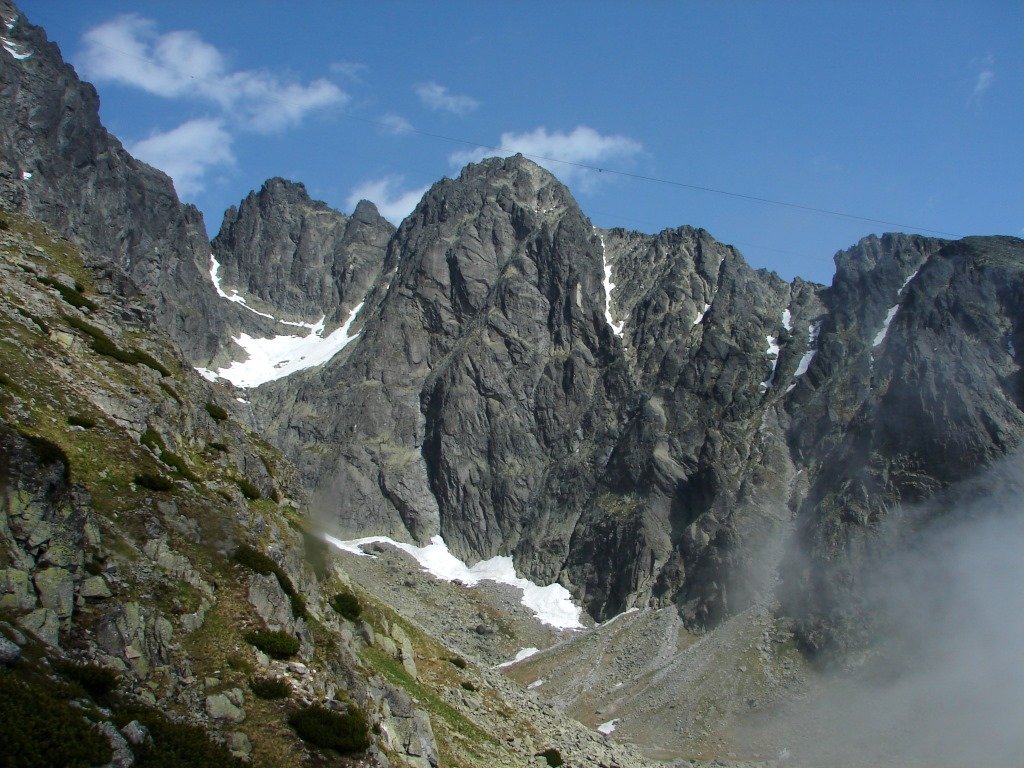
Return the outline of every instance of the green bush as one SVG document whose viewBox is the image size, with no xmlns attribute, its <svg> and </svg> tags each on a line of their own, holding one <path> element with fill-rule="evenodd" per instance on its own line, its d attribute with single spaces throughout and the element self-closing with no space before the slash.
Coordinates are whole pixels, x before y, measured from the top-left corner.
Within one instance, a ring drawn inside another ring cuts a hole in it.
<svg viewBox="0 0 1024 768">
<path fill-rule="evenodd" d="M 258 500 L 262 498 L 262 494 L 257 486 L 256 486 L 245 477 L 238 477 L 234 480 L 244 496 L 250 500 Z"/>
<path fill-rule="evenodd" d="M 154 452 L 158 454 L 165 449 L 165 445 L 159 434 L 152 427 L 147 427 L 140 439 L 140 443 L 149 448 Z"/>
<path fill-rule="evenodd" d="M 173 387 L 161 380 L 158 385 L 174 400 L 180 405 L 184 404 L 182 399 Z"/>
<path fill-rule="evenodd" d="M 173 481 L 157 473 L 143 472 L 134 476 L 134 483 L 139 486 L 157 492 L 165 492 L 171 490 L 174 486 Z"/>
<path fill-rule="evenodd" d="M 208 414 L 216 421 L 223 421 L 228 419 L 229 414 L 224 408 L 217 404 L 212 402 L 207 402 L 205 408 Z"/>
<path fill-rule="evenodd" d="M 287 679 L 279 678 L 253 678 L 249 680 L 249 686 L 255 696 L 262 699 L 271 700 L 283 699 L 288 697 L 291 693 L 291 686 Z"/>
<path fill-rule="evenodd" d="M 98 307 L 94 302 L 82 295 L 83 288 L 78 282 L 74 288 L 66 286 L 55 279 L 43 276 L 45 277 L 38 277 L 39 282 L 57 290 L 58 292 L 67 303 L 77 308 L 86 308 L 94 312 Z"/>
<path fill-rule="evenodd" d="M 280 568 L 269 556 L 247 545 L 240 545 L 233 553 L 232 558 L 235 562 L 256 572 L 262 575 L 267 575 L 278 572 Z"/>
<path fill-rule="evenodd" d="M 119 681 L 119 677 L 116 671 L 98 664 L 60 660 L 53 663 L 53 668 L 65 678 L 81 686 L 88 695 L 94 699 L 103 699 L 116 689 Z"/>
<path fill-rule="evenodd" d="M 559 750 L 554 748 L 550 748 L 536 754 L 538 755 L 535 756 L 545 758 L 547 765 L 551 768 L 558 768 L 564 764 L 561 756 Z"/>
<path fill-rule="evenodd" d="M 84 768 L 108 763 L 113 758 L 108 740 L 88 723 L 80 710 L 53 696 L 40 685 L 29 685 L 15 677 L 13 673 L 0 669 L 0 764 L 7 768 Z"/>
<path fill-rule="evenodd" d="M 453 657 L 449 659 L 452 664 L 461 670 L 465 670 L 468 666 L 466 660 L 460 657 Z"/>
<path fill-rule="evenodd" d="M 225 453 L 229 451 L 228 445 L 220 442 L 212 442 L 208 444 L 214 450 Z"/>
<path fill-rule="evenodd" d="M 362 608 L 360 601 L 356 595 L 348 591 L 344 591 L 336 594 L 331 598 L 330 603 L 331 607 L 341 616 L 351 621 L 356 621 L 361 614 Z"/>
<path fill-rule="evenodd" d="M 29 445 L 32 452 L 40 463 L 45 466 L 57 464 L 63 466 L 63 475 L 65 480 L 70 479 L 70 462 L 66 453 L 62 447 L 44 437 L 32 434 L 19 428 L 18 433 Z"/>
<path fill-rule="evenodd" d="M 364 751 L 369 745 L 368 723 L 365 714 L 358 707 L 350 706 L 347 713 L 338 713 L 318 705 L 301 708 L 289 716 L 288 721 L 302 739 L 307 742 L 321 748 L 334 750 L 342 754 L 350 754 Z"/>
<path fill-rule="evenodd" d="M 242 545 L 237 548 L 232 557 L 234 561 L 262 575 L 275 575 L 282 589 L 290 599 L 293 615 L 297 618 L 305 618 L 307 614 L 304 598 L 296 591 L 290 579 L 281 567 L 268 556 L 247 545 Z"/>
<path fill-rule="evenodd" d="M 87 415 L 73 414 L 67 417 L 68 425 L 81 427 L 85 429 L 91 429 L 95 427 L 97 423 L 95 419 Z"/>
<path fill-rule="evenodd" d="M 300 643 L 296 638 L 286 632 L 276 631 L 254 631 L 246 634 L 245 640 L 264 653 L 276 659 L 287 659 L 297 654 L 300 649 Z"/>
<path fill-rule="evenodd" d="M 20 307 L 17 310 L 19 314 L 25 317 L 37 325 L 44 334 L 49 334 L 49 328 L 43 319 L 32 313 Z"/>
<path fill-rule="evenodd" d="M 79 318 L 74 316 L 64 316 L 65 321 L 71 326 L 89 337 L 92 350 L 98 354 L 109 357 L 129 365 L 142 364 L 158 372 L 163 376 L 171 376 L 170 371 L 149 354 L 135 349 L 128 351 L 121 349 L 101 330 Z"/>
<path fill-rule="evenodd" d="M 175 722 L 157 711 L 142 707 L 134 707 L 118 711 L 117 724 L 122 727 L 132 720 L 137 720 L 148 729 L 152 740 L 152 744 L 133 748 L 136 757 L 135 768 L 243 768 L 248 764 L 231 755 L 226 747 L 211 741 L 208 733 L 201 727 Z"/>
<path fill-rule="evenodd" d="M 195 474 L 184 459 L 175 453 L 166 450 L 160 453 L 160 460 L 177 471 L 184 478 L 192 482 L 198 482 L 200 478 Z"/>
</svg>

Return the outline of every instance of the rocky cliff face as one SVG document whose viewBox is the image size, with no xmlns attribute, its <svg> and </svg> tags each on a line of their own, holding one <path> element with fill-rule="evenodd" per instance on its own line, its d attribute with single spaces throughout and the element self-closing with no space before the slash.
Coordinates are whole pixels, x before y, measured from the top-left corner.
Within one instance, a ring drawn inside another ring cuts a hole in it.
<svg viewBox="0 0 1024 768">
<path fill-rule="evenodd" d="M 8 0 L 1 0 L 0 14 L 7 26 L 5 35 L 18 55 L 0 51 L 0 198 L 5 208 L 29 214 L 73 238 L 99 266 L 115 264 L 130 280 L 122 290 L 138 290 L 158 321 L 191 357 L 204 358 L 214 354 L 224 335 L 214 292 L 209 282 L 209 245 L 201 215 L 194 207 L 180 204 L 168 176 L 133 158 L 99 122 L 96 89 L 78 79 L 72 67 L 64 63 L 56 45 L 48 41 L 42 29 L 32 26 Z"/>
<path fill-rule="evenodd" d="M 213 247 L 224 289 L 246 297 L 246 306 L 217 295 L 210 278 L 210 248 L 196 210 L 179 204 L 167 176 L 132 159 L 98 122 L 95 91 L 60 60 L 59 52 L 5 0 L 0 2 L 10 41 L 0 72 L 0 198 L 6 208 L 34 215 L 82 245 L 90 267 L 145 304 L 139 311 L 164 327 L 194 365 L 240 356 L 229 340 L 240 331 L 266 337 L 286 332 L 279 321 L 338 324 L 351 317 L 354 337 L 328 364 L 263 385 L 250 394 L 260 429 L 296 462 L 316 513 L 341 533 L 383 533 L 421 543 L 440 533 L 456 553 L 473 560 L 507 552 L 534 580 L 564 582 L 598 619 L 635 605 L 676 605 L 691 625 L 709 626 L 772 593 L 782 573 L 790 612 L 805 617 L 802 639 L 815 648 L 844 621 L 827 615 L 855 586 L 872 548 L 890 538 L 882 525 L 897 503 L 924 499 L 1019 445 L 1024 429 L 1019 366 L 1022 241 L 1014 238 L 967 238 L 959 243 L 899 234 L 867 239 L 836 258 L 837 275 L 829 288 L 750 269 L 736 250 L 689 226 L 652 235 L 622 230 L 595 231 L 566 188 L 547 172 L 521 157 L 487 160 L 435 185 L 396 232 L 366 203 L 348 217 L 310 199 L 302 186 L 274 178 L 227 213 Z"/>
<path fill-rule="evenodd" d="M 384 271 L 370 295 L 359 341 L 323 369 L 266 386 L 254 394 L 261 412 L 294 456 L 303 455 L 318 510 L 349 533 L 375 530 L 422 541 L 440 532 L 455 551 L 473 559 L 514 552 L 518 566 L 540 581 L 562 580 L 574 586 L 596 616 L 605 616 L 634 604 L 684 602 L 696 620 L 751 599 L 749 577 L 733 579 L 737 595 L 729 599 L 716 586 L 740 570 L 738 561 L 788 520 L 786 479 L 793 471 L 784 439 L 785 414 L 775 408 L 808 341 L 797 334 L 779 355 L 776 339 L 788 340 L 786 326 L 820 314 L 819 288 L 752 271 L 736 251 L 689 227 L 652 237 L 620 231 L 596 232 L 555 177 L 525 159 L 488 160 L 434 186 L 390 242 Z M 619 288 L 606 295 L 606 270 Z"/>
<path fill-rule="evenodd" d="M 436 185 L 391 240 L 382 274 L 371 291 L 358 342 L 323 369 L 269 385 L 255 394 L 262 418 L 292 456 L 303 456 L 318 511 L 348 533 L 377 531 L 422 542 L 439 532 L 455 551 L 471 559 L 512 552 L 519 567 L 539 581 L 560 580 L 573 587 L 595 617 L 606 617 L 632 605 L 677 605 L 691 625 L 711 625 L 773 592 L 780 567 L 798 596 L 790 609 L 816 618 L 830 612 L 840 584 L 854 584 L 887 511 L 899 502 L 924 498 L 1019 444 L 1022 432 L 1015 339 L 1022 242 L 1013 238 L 971 238 L 957 243 L 900 234 L 868 239 L 837 257 L 837 277 L 829 288 L 752 270 L 735 250 L 687 226 L 655 235 L 592 228 L 562 184 L 527 160 L 488 160 Z M 809 617 L 804 638 L 813 645 L 818 619 Z"/>
<path fill-rule="evenodd" d="M 303 185 L 276 178 L 267 181 L 260 190 L 247 196 L 238 207 L 227 210 L 219 233 L 212 243 L 214 255 L 220 264 L 220 278 L 226 290 L 237 289 L 254 308 L 289 321 L 314 322 L 323 314 L 330 325 L 340 324 L 361 300 L 383 265 L 385 247 L 395 227 L 381 217 L 373 203 L 361 201 L 351 216 L 347 216 L 318 201 L 311 200 Z"/>
</svg>

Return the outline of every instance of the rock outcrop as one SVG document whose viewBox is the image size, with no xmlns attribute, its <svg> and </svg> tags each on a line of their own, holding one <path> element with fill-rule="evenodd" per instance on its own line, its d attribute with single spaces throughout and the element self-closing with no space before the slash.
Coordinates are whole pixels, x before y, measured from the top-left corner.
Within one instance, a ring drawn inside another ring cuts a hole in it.
<svg viewBox="0 0 1024 768">
<path fill-rule="evenodd" d="M 311 200 L 302 184 L 274 178 L 226 212 L 220 231 L 212 243 L 213 252 L 221 267 L 220 277 L 225 290 L 237 289 L 254 308 L 293 322 L 316 322 L 323 314 L 332 326 L 342 323 L 364 296 L 383 265 L 385 249 L 395 227 L 382 218 L 374 205 L 367 201 L 360 202 L 351 216 L 347 216 L 318 201 Z"/>
</svg>

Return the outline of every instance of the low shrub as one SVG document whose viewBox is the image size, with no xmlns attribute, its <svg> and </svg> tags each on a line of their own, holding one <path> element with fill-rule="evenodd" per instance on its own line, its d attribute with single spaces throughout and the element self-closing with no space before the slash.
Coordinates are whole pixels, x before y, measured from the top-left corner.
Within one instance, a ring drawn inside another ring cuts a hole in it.
<svg viewBox="0 0 1024 768">
<path fill-rule="evenodd" d="M 173 387 L 161 380 L 158 385 L 174 400 L 180 405 L 184 404 L 182 399 Z"/>
<path fill-rule="evenodd" d="M 149 730 L 153 743 L 132 748 L 135 754 L 135 768 L 243 768 L 249 764 L 233 756 L 227 748 L 210 740 L 208 732 L 201 727 L 173 721 L 161 713 L 144 707 L 133 707 L 118 711 L 117 724 L 122 727 L 132 720 L 137 720 Z"/>
<path fill-rule="evenodd" d="M 92 311 L 98 310 L 98 305 L 94 302 L 84 296 L 82 292 L 85 289 L 77 282 L 75 287 L 69 287 L 50 277 L 42 276 L 38 278 L 39 282 L 57 290 L 65 302 L 77 308 L 86 308 Z"/>
<path fill-rule="evenodd" d="M 244 496 L 250 500 L 258 500 L 262 498 L 262 494 L 257 486 L 256 486 L 245 477 L 238 477 L 234 480 Z"/>
<path fill-rule="evenodd" d="M 212 442 L 208 445 L 213 449 L 220 452 L 227 452 L 230 450 L 226 444 L 219 442 Z"/>
<path fill-rule="evenodd" d="M 286 632 L 276 631 L 252 631 L 245 635 L 245 640 L 264 653 L 276 659 L 287 659 L 297 654 L 300 649 L 300 643 L 296 638 Z"/>
<path fill-rule="evenodd" d="M 142 364 L 158 372 L 164 377 L 172 375 L 169 370 L 149 354 L 135 349 L 128 351 L 122 349 L 101 330 L 79 318 L 74 316 L 67 315 L 63 318 L 71 326 L 89 337 L 91 349 L 98 354 L 109 357 L 129 365 Z"/>
<path fill-rule="evenodd" d="M 544 758 L 549 768 L 558 768 L 564 764 L 561 756 L 559 750 L 554 748 L 550 748 L 536 754 L 538 755 L 535 756 Z"/>
<path fill-rule="evenodd" d="M 147 472 L 143 472 L 135 475 L 133 482 L 137 485 L 146 489 L 158 492 L 163 492 L 170 491 L 174 486 L 173 481 L 166 477 L 157 473 Z"/>
<path fill-rule="evenodd" d="M 465 690 L 472 692 L 475 692 L 479 690 L 477 686 L 473 682 L 469 681 L 461 681 L 461 687 Z"/>
<path fill-rule="evenodd" d="M 38 316 L 20 307 L 17 310 L 19 314 L 33 322 L 44 334 L 48 334 L 49 330 L 48 326 L 44 320 Z"/>
<path fill-rule="evenodd" d="M 358 707 L 350 706 L 349 711 L 344 713 L 335 712 L 319 705 L 305 707 L 291 714 L 288 719 L 289 724 L 304 741 L 320 748 L 333 750 L 343 754 L 350 754 L 364 751 L 369 745 L 368 723 L 365 714 Z"/>
<path fill-rule="evenodd" d="M 90 766 L 106 764 L 112 759 L 112 752 L 108 740 L 83 717 L 82 711 L 52 695 L 40 685 L 30 685 L 18 679 L 13 673 L 0 669 L 0 763 L 6 768 L 53 768 L 57 766 Z"/>
<path fill-rule="evenodd" d="M 304 598 L 297 591 L 288 576 L 281 567 L 268 556 L 247 545 L 240 545 L 231 556 L 234 561 L 262 575 L 275 575 L 282 589 L 289 598 L 294 618 L 307 618 L 307 612 Z"/>
<path fill-rule="evenodd" d="M 453 665 L 462 670 L 465 670 L 468 666 L 466 660 L 460 657 L 453 657 L 448 660 L 453 664 Z"/>
<path fill-rule="evenodd" d="M 360 601 L 356 595 L 348 591 L 336 593 L 331 599 L 330 602 L 331 607 L 341 616 L 351 621 L 356 621 L 361 614 L 362 608 Z"/>
<path fill-rule="evenodd" d="M 102 699 L 116 689 L 119 679 L 118 674 L 113 670 L 98 664 L 76 662 L 72 661 L 58 661 L 53 664 L 54 669 L 66 679 L 80 685 L 93 699 Z"/>
<path fill-rule="evenodd" d="M 283 699 L 288 697 L 291 693 L 291 685 L 286 679 L 280 678 L 251 678 L 249 681 L 249 686 L 255 696 L 262 699 L 271 700 Z"/>
<path fill-rule="evenodd" d="M 229 414 L 224 408 L 217 404 L 212 402 L 206 402 L 205 407 L 208 414 L 216 421 L 224 421 L 228 419 Z"/>
<path fill-rule="evenodd" d="M 70 477 L 70 462 L 66 453 L 61 446 L 44 437 L 30 433 L 19 428 L 18 433 L 29 445 L 32 452 L 42 465 L 50 465 L 59 464 L 63 466 L 65 480 Z"/>
<path fill-rule="evenodd" d="M 160 435 L 152 427 L 147 427 L 141 436 L 140 441 L 141 444 L 151 449 L 153 452 L 158 454 L 165 449 L 165 445 Z"/>
<path fill-rule="evenodd" d="M 247 545 L 240 545 L 233 553 L 232 558 L 235 562 L 262 575 L 277 574 L 281 569 L 269 556 Z"/>
<path fill-rule="evenodd" d="M 192 482 L 198 482 L 199 478 L 192 470 L 184 459 L 180 456 L 172 452 L 166 450 L 160 453 L 160 460 L 177 471 L 184 478 Z"/>
<path fill-rule="evenodd" d="M 93 429 L 96 425 L 96 420 L 90 416 L 77 414 L 73 414 L 68 416 L 67 420 L 69 425 L 81 427 L 85 429 Z"/>
</svg>

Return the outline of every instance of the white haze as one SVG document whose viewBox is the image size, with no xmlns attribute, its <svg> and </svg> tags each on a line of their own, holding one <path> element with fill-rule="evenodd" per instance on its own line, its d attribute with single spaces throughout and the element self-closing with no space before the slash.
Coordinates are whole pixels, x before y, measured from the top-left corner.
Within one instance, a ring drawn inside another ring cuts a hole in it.
<svg viewBox="0 0 1024 768">
<path fill-rule="evenodd" d="M 1001 463 L 959 492 L 946 519 L 915 538 L 911 552 L 901 547 L 868 577 L 868 603 L 889 630 L 882 635 L 877 657 L 796 707 L 777 733 L 784 734 L 781 764 L 833 768 L 844 766 L 885 766 L 904 768 L 1010 768 L 1024 764 L 1024 460 L 1017 456 Z M 910 512 L 901 527 L 903 535 L 921 510 Z M 767 726 L 774 732 L 779 722 Z"/>
</svg>

